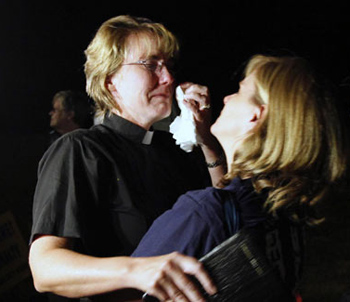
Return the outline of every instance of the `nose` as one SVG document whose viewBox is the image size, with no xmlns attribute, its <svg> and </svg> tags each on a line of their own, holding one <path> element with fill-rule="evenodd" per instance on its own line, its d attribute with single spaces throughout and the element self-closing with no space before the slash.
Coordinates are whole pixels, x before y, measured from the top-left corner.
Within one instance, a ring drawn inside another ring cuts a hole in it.
<svg viewBox="0 0 350 302">
<path fill-rule="evenodd" d="M 229 96 L 224 97 L 223 103 L 225 104 L 223 105 L 227 104 L 227 103 L 230 99 L 231 95 L 227 95 Z"/>
<path fill-rule="evenodd" d="M 159 78 L 159 82 L 162 84 L 172 84 L 174 82 L 174 78 L 172 74 L 169 70 L 166 65 L 163 65 L 161 71 L 160 69 Z"/>
</svg>

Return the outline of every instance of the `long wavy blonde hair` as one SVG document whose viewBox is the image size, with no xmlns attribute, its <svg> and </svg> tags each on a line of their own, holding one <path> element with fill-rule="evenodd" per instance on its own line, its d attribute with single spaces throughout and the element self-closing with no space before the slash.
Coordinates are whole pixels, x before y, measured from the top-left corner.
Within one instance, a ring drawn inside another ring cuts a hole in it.
<svg viewBox="0 0 350 302">
<path fill-rule="evenodd" d="M 313 205 L 325 197 L 330 185 L 343 175 L 345 168 L 345 158 L 340 127 L 333 100 L 325 91 L 324 87 L 317 83 L 316 78 L 310 67 L 303 59 L 294 57 L 276 57 L 256 55 L 248 63 L 245 72 L 245 77 L 255 71 L 257 92 L 256 99 L 263 104 L 269 104 L 266 118 L 258 128 L 246 138 L 236 151 L 230 172 L 224 178 L 229 180 L 236 176 L 252 178 L 255 188 L 258 192 L 264 189 L 269 189 L 269 194 L 265 206 L 272 212 L 282 208 L 288 209 L 292 218 L 305 220 L 310 222 L 314 221 L 308 210 Z"/>
<path fill-rule="evenodd" d="M 116 72 L 117 72 L 124 60 L 129 49 L 129 37 L 134 36 L 136 45 L 131 45 L 134 47 L 140 47 L 144 48 L 146 52 L 156 47 L 165 59 L 175 58 L 178 54 L 179 50 L 179 45 L 176 38 L 164 25 L 157 23 L 145 18 L 134 17 L 126 15 L 121 15 L 110 19 L 106 21 L 101 25 L 93 39 L 85 51 L 86 59 L 85 67 L 86 83 L 86 90 L 89 95 L 95 101 L 97 114 L 101 115 L 115 108 L 119 109 L 117 104 L 110 92 L 106 86 L 106 80 Z"/>
</svg>

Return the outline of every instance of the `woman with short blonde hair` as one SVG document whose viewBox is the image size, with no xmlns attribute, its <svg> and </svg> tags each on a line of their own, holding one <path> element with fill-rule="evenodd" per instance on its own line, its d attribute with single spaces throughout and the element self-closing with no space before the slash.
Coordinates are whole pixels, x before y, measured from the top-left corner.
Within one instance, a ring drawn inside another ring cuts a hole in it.
<svg viewBox="0 0 350 302">
<path fill-rule="evenodd" d="M 167 29 L 162 24 L 153 22 L 145 18 L 133 17 L 123 15 L 112 18 L 104 22 L 87 48 L 85 52 L 86 58 L 85 68 L 86 82 L 86 90 L 96 103 L 97 111 L 97 115 L 103 115 L 108 111 L 110 111 L 118 107 L 106 84 L 107 79 L 117 72 L 122 65 L 129 49 L 129 37 L 134 36 L 138 40 L 138 44 L 149 49 L 149 52 L 154 47 L 153 43 L 156 43 L 156 48 L 160 50 L 165 60 L 175 59 L 179 51 L 179 45 L 175 36 Z"/>
<path fill-rule="evenodd" d="M 154 220 L 173 205 L 179 196 L 189 190 L 203 188 L 211 184 L 211 175 L 222 176 L 223 167 L 211 167 L 212 173 L 206 169 L 206 161 L 210 164 L 219 158 L 219 146 L 210 133 L 210 101 L 208 89 L 204 86 L 192 83 L 180 84 L 196 123 L 204 157 L 195 152 L 186 152 L 176 145 L 171 133 L 164 131 L 154 131 L 153 124 L 167 118 L 171 113 L 175 88 L 175 81 L 172 64 L 178 52 L 178 43 L 175 37 L 162 25 L 143 18 L 124 16 L 118 16 L 103 23 L 87 48 L 85 69 L 87 91 L 95 102 L 102 122 L 88 129 L 76 130 L 63 136 L 49 148 L 40 162 L 37 183 L 33 205 L 33 223 L 30 245 L 29 261 L 36 290 L 73 299 L 104 295 L 116 302 L 123 296 L 130 300 L 139 299 L 145 291 L 163 300 L 182 301 L 194 301 L 203 300 L 202 292 L 188 279 L 188 274 L 194 275 L 202 284 L 209 294 L 215 293 L 215 287 L 201 263 L 196 259 L 175 253 L 166 256 L 138 259 L 128 257 Z M 138 292 L 126 290 L 131 288 Z"/>
</svg>

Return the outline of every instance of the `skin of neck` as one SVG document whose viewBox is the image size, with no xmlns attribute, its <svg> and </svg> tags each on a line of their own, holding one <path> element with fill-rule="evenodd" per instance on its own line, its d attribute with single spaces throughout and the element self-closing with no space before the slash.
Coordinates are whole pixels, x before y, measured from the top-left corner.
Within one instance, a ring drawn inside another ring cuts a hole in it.
<svg viewBox="0 0 350 302">
<path fill-rule="evenodd" d="M 223 140 L 218 139 L 222 147 L 226 157 L 226 160 L 228 172 L 231 172 L 231 167 L 234 159 L 234 155 L 237 149 L 242 142 L 243 140 L 243 138 L 238 138 L 234 140 Z"/>
</svg>

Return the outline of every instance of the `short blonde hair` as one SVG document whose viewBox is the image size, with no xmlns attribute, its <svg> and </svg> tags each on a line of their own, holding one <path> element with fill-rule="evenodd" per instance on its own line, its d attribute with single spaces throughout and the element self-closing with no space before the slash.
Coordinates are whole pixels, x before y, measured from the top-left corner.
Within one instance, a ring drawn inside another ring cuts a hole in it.
<svg viewBox="0 0 350 302">
<path fill-rule="evenodd" d="M 118 108 L 116 103 L 106 86 L 106 80 L 111 76 L 119 69 L 125 58 L 128 50 L 128 38 L 134 36 L 144 43 L 146 51 L 151 49 L 156 41 L 157 47 L 166 59 L 173 58 L 177 56 L 179 49 L 178 41 L 174 35 L 161 24 L 152 22 L 148 19 L 128 16 L 118 16 L 108 20 L 101 25 L 93 39 L 85 51 L 86 59 L 85 67 L 86 83 L 86 90 L 90 97 L 95 101 L 97 112 L 101 115 L 112 109 Z"/>
<path fill-rule="evenodd" d="M 236 152 L 231 173 L 226 176 L 226 181 L 236 176 L 252 178 L 257 191 L 264 189 L 270 189 L 266 205 L 270 211 L 274 211 L 283 206 L 291 210 L 292 216 L 309 220 L 313 220 L 305 213 L 300 213 L 300 204 L 312 205 L 323 198 L 330 185 L 342 176 L 345 170 L 345 156 L 338 116 L 335 109 L 334 101 L 322 86 L 317 82 L 315 74 L 304 59 L 293 57 L 276 57 L 256 55 L 249 61 L 245 73 L 246 77 L 254 71 L 256 77 L 257 99 L 268 105 L 267 115 L 260 127 L 245 140 Z"/>
</svg>

